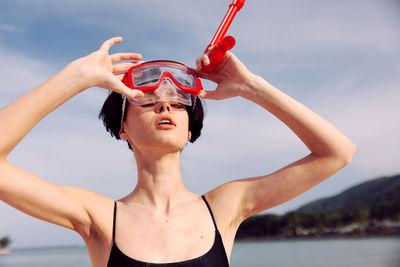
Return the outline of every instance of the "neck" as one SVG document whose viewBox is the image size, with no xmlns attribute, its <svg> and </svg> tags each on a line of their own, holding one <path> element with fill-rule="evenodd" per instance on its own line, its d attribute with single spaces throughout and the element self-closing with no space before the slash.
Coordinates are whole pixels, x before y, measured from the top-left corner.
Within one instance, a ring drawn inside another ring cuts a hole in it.
<svg viewBox="0 0 400 267">
<path fill-rule="evenodd" d="M 138 182 L 135 189 L 132 194 L 132 197 L 144 204 L 153 206 L 156 209 L 168 214 L 172 207 L 178 204 L 180 198 L 186 195 L 190 192 L 184 187 L 180 170 L 180 151 L 161 154 L 153 153 L 146 153 L 146 154 L 134 151 L 137 164 L 138 174 Z"/>
</svg>

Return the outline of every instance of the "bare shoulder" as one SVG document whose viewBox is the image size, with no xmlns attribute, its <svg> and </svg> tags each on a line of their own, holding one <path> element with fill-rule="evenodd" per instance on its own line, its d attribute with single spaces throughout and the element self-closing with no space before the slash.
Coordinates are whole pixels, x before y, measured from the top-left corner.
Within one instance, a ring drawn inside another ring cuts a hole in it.
<svg viewBox="0 0 400 267">
<path fill-rule="evenodd" d="M 235 238 L 237 230 L 243 220 L 243 215 L 242 217 L 240 198 L 235 197 L 236 192 L 234 182 L 229 182 L 218 187 L 208 192 L 204 195 L 211 209 L 215 219 L 218 228 L 221 235 L 226 252 L 229 258 L 232 251 L 233 245 Z"/>
<path fill-rule="evenodd" d="M 243 217 L 241 213 L 241 198 L 237 195 L 241 193 L 237 191 L 237 187 L 236 182 L 238 181 L 234 181 L 222 185 L 215 188 L 205 194 L 206 199 L 210 206 L 217 222 L 218 226 L 228 229 L 237 229 L 240 224 L 243 220 Z"/>
</svg>

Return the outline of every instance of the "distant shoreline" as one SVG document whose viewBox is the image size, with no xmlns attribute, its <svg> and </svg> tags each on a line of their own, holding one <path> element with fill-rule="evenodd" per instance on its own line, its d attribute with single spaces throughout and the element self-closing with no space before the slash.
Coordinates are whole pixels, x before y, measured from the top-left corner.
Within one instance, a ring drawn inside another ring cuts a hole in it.
<svg viewBox="0 0 400 267">
<path fill-rule="evenodd" d="M 268 241 L 287 241 L 306 240 L 318 240 L 339 239 L 358 239 L 379 238 L 399 238 L 400 240 L 400 235 L 372 235 L 368 236 L 360 235 L 351 235 L 347 236 L 335 235 L 329 235 L 324 236 L 309 236 L 287 237 L 274 237 L 252 238 L 246 238 L 235 240 L 235 243 L 246 242 L 256 242 L 261 241 L 259 242 Z"/>
<path fill-rule="evenodd" d="M 336 233 L 314 234 L 307 235 L 287 236 L 282 235 L 274 236 L 252 237 L 246 237 L 235 239 L 235 242 L 242 242 L 265 241 L 274 241 L 297 240 L 313 240 L 336 239 L 356 239 L 379 238 L 400 238 L 400 232 L 392 233 L 375 233 L 369 234 L 360 232 L 362 233 L 356 233 L 340 234 Z"/>
<path fill-rule="evenodd" d="M 306 241 L 329 240 L 357 239 L 380 238 L 389 238 L 400 239 L 400 233 L 395 235 L 335 235 L 313 236 L 308 236 L 286 237 L 270 237 L 248 238 L 236 239 L 235 243 L 257 242 L 272 241 L 302 241 L 302 240 Z M 4 254 L 2 253 L 0 248 L 0 255 L 4 255 L 12 253 L 12 251 L 37 250 L 49 249 L 53 250 L 62 249 L 86 249 L 86 246 L 74 245 L 59 245 L 55 247 L 53 246 L 26 247 L 14 248 L 11 250 L 3 250 Z"/>
<path fill-rule="evenodd" d="M 53 250 L 66 249 L 86 249 L 86 246 L 82 245 L 59 245 L 61 244 L 53 246 L 49 245 L 40 246 L 26 247 L 14 247 L 13 246 L 12 251 L 16 251 L 33 250 L 38 250 L 49 249 Z"/>
</svg>

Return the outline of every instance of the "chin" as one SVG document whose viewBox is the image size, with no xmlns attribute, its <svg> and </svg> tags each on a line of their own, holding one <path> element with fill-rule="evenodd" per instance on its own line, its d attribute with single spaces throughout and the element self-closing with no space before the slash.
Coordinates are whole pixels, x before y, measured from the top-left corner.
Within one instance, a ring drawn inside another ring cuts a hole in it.
<svg viewBox="0 0 400 267">
<path fill-rule="evenodd" d="M 175 135 L 175 137 L 169 136 L 165 136 L 164 134 L 164 136 L 157 138 L 158 137 L 152 138 L 150 139 L 152 140 L 145 140 L 148 142 L 141 142 L 139 145 L 137 141 L 135 145 L 133 145 L 141 151 L 152 151 L 153 154 L 155 152 L 153 151 L 158 151 L 162 152 L 163 151 L 168 153 L 172 153 L 181 151 L 186 145 L 186 138 L 185 140 L 179 139 L 178 141 Z"/>
<path fill-rule="evenodd" d="M 156 146 L 161 150 L 168 150 L 172 152 L 173 151 L 180 151 L 185 147 L 186 143 L 187 142 L 178 141 L 164 140 L 162 141 L 155 144 L 157 144 Z"/>
</svg>

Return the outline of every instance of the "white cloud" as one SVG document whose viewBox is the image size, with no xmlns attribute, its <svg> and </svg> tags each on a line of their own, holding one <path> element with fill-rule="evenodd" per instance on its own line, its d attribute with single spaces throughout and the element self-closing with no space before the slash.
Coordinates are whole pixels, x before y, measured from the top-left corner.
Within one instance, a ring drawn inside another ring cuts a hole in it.
<svg viewBox="0 0 400 267">
<path fill-rule="evenodd" d="M 0 79 L 2 82 L 0 86 L 0 91 L 2 95 L 6 94 L 13 97 L 24 93 L 38 85 L 50 77 L 51 73 L 54 73 L 54 70 L 51 70 L 51 67 L 43 62 L 25 55 L 20 52 L 14 51 L 10 48 L 6 48 L 0 44 L 0 57 L 4 63 L 4 66 L 0 72 Z M 1 98 L 0 105 L 4 105 L 5 98 Z"/>
<path fill-rule="evenodd" d="M 7 24 L 0 24 L 0 31 L 13 32 L 17 32 L 19 30 L 15 25 Z"/>
</svg>

